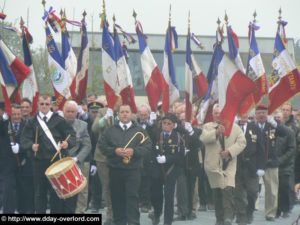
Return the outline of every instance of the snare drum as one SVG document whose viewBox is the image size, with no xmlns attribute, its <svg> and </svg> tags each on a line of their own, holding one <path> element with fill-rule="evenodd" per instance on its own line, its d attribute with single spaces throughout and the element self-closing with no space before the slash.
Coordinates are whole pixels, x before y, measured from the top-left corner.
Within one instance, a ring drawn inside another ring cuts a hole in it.
<svg viewBox="0 0 300 225">
<path fill-rule="evenodd" d="M 52 186 L 60 199 L 65 199 L 73 196 L 77 194 L 84 189 L 87 183 L 87 182 L 86 178 L 82 175 L 82 173 L 80 169 L 76 164 L 72 157 L 66 157 L 54 163 L 49 167 L 47 169 L 45 173 Z"/>
</svg>

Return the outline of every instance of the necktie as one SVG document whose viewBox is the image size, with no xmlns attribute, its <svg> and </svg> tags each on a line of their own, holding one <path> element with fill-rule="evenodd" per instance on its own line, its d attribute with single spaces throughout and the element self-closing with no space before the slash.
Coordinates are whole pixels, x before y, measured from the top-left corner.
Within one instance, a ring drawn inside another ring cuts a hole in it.
<svg viewBox="0 0 300 225">
<path fill-rule="evenodd" d="M 16 133 L 19 129 L 19 124 L 15 123 L 14 126 L 14 131 L 16 131 Z"/>
<path fill-rule="evenodd" d="M 169 134 L 165 133 L 164 136 L 164 143 L 168 143 L 167 142 L 169 138 Z"/>
<path fill-rule="evenodd" d="M 127 127 L 124 123 L 123 128 L 123 130 L 126 131 L 127 129 Z"/>
<path fill-rule="evenodd" d="M 47 122 L 47 116 L 44 116 L 43 119 L 45 122 L 46 124 Z"/>
</svg>

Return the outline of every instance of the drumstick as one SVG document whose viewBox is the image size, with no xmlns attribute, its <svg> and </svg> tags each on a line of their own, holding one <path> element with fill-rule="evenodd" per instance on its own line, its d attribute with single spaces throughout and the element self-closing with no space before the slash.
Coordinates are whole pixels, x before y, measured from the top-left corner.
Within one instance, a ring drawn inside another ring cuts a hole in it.
<svg viewBox="0 0 300 225">
<path fill-rule="evenodd" d="M 60 152 L 61 150 L 61 148 L 60 145 L 57 151 L 51 160 L 51 163 L 53 161 Z M 67 142 L 71 136 L 71 134 L 69 134 L 65 140 Z"/>
<path fill-rule="evenodd" d="M 37 144 L 38 134 L 38 126 L 36 126 L 35 140 L 35 144 Z M 36 157 L 37 151 L 34 152 L 34 157 Z"/>
</svg>

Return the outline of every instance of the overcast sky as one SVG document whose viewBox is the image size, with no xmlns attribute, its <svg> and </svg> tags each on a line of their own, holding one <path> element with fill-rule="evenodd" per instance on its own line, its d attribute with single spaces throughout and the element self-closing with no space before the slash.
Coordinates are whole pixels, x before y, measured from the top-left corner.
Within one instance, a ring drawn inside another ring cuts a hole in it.
<svg viewBox="0 0 300 225">
<path fill-rule="evenodd" d="M 260 37 L 274 37 L 276 30 L 279 12 L 278 11 L 281 6 L 282 10 L 282 19 L 289 22 L 286 28 L 286 36 L 296 40 L 300 39 L 300 0 L 106 0 L 106 7 L 108 19 L 111 25 L 113 13 L 116 17 L 116 22 L 129 32 L 135 32 L 134 21 L 132 14 L 133 8 L 137 12 L 138 18 L 141 22 L 145 33 L 150 33 L 161 34 L 165 33 L 168 23 L 169 6 L 172 5 L 172 25 L 176 27 L 178 34 L 187 34 L 187 20 L 189 10 L 191 14 L 191 31 L 198 35 L 214 35 L 217 26 L 216 22 L 218 17 L 224 22 L 224 15 L 226 10 L 230 23 L 238 36 L 248 36 L 248 23 L 253 20 L 253 12 L 257 10 L 257 23 L 261 28 L 256 35 Z M 20 17 L 22 16 L 34 38 L 34 47 L 40 46 L 45 47 L 45 37 L 44 24 L 41 18 L 43 14 L 43 7 L 40 0 L 0 0 L 0 5 L 1 11 L 4 7 L 4 12 L 7 16 L 6 21 L 12 22 L 15 26 L 19 26 Z M 51 5 L 59 13 L 60 9 L 65 9 L 68 19 L 80 21 L 82 17 L 82 11 L 86 9 L 87 15 L 88 31 L 92 31 L 92 26 L 95 33 L 100 31 L 99 25 L 100 23 L 99 15 L 102 11 L 102 1 L 98 0 L 47 0 L 46 5 L 47 11 Z M 68 25 L 68 30 L 79 30 L 79 28 Z"/>
</svg>

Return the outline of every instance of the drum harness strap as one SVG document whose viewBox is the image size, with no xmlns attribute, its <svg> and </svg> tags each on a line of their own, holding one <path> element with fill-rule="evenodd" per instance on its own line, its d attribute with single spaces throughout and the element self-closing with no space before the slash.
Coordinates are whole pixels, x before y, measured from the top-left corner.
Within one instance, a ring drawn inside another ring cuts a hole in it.
<svg viewBox="0 0 300 225">
<path fill-rule="evenodd" d="M 37 119 L 42 128 L 46 135 L 53 145 L 55 148 L 57 152 L 58 150 L 59 149 L 57 144 L 54 139 L 52 134 L 46 123 L 37 115 Z M 59 154 L 60 159 L 61 158 L 61 154 Z"/>
</svg>

